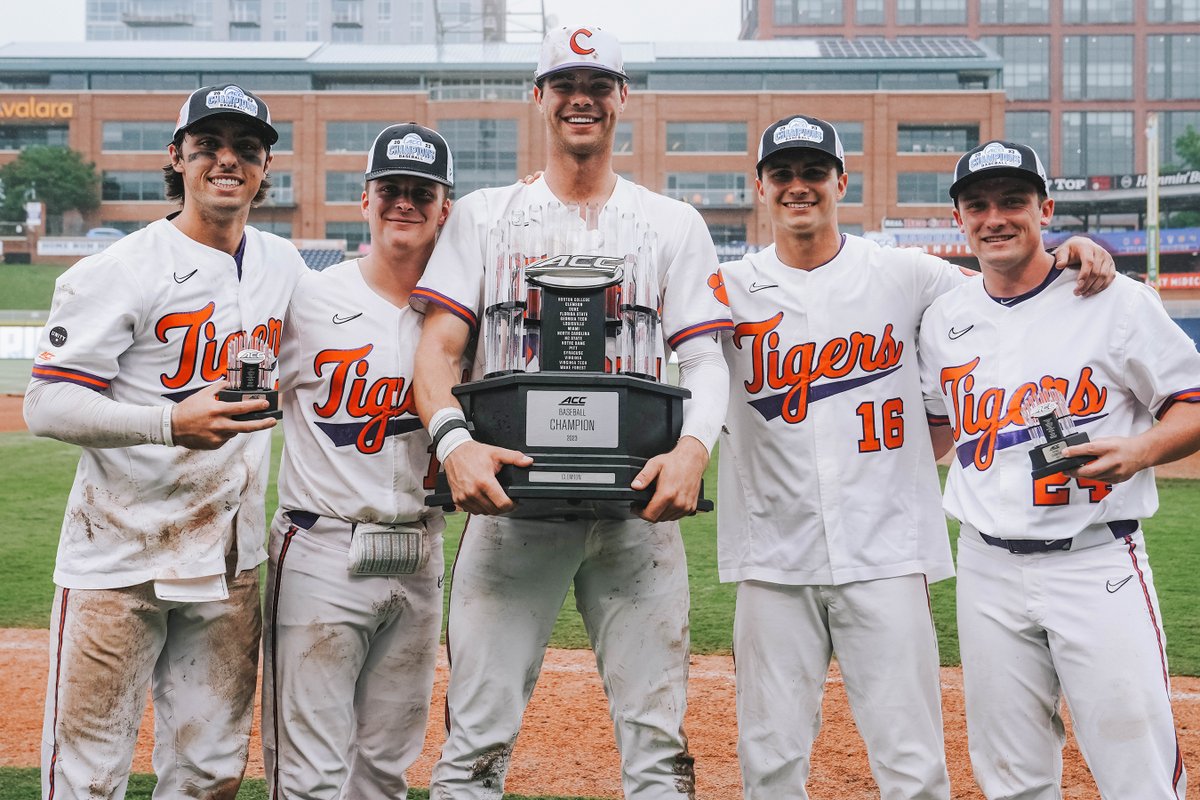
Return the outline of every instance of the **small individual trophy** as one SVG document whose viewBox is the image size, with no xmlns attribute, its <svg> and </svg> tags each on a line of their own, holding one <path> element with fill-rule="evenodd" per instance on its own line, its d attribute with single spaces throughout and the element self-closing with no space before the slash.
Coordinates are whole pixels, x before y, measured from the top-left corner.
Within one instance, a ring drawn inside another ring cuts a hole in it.
<svg viewBox="0 0 1200 800">
<path fill-rule="evenodd" d="M 230 340 L 227 355 L 227 371 L 226 376 L 230 386 L 218 392 L 218 399 L 227 402 L 266 399 L 270 405 L 266 410 L 233 416 L 236 421 L 258 420 L 270 418 L 279 419 L 283 416 L 278 401 L 278 391 L 270 388 L 275 359 L 264 338 L 239 333 Z"/>
<path fill-rule="evenodd" d="M 1087 443 L 1090 439 L 1086 433 L 1075 431 L 1074 422 L 1064 397 L 1057 389 L 1043 389 L 1027 397 L 1022 404 L 1021 409 L 1025 424 L 1035 445 L 1029 452 L 1033 478 L 1039 478 L 1076 469 L 1093 460 L 1095 456 L 1062 457 L 1062 451 L 1067 447 Z"/>
<path fill-rule="evenodd" d="M 503 466 L 496 478 L 518 505 L 508 516 L 543 518 L 626 518 L 634 516 L 630 506 L 647 504 L 653 487 L 635 492 L 629 484 L 651 457 L 670 451 L 679 439 L 686 389 L 661 382 L 663 369 L 656 234 L 629 212 L 555 203 L 514 212 L 488 232 L 483 321 L 479 344 L 484 356 L 484 378 L 454 388 L 478 441 L 524 452 L 535 460 L 529 468 Z M 449 506 L 453 500 L 443 472 L 427 504 Z M 710 511 L 712 504 L 700 497 L 697 508 Z"/>
</svg>

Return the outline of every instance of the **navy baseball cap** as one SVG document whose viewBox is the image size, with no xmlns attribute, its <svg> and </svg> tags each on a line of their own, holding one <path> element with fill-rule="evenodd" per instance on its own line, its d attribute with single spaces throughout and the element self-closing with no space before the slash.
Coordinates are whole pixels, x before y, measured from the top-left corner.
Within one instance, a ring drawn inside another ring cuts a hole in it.
<svg viewBox="0 0 1200 800">
<path fill-rule="evenodd" d="M 607 73 L 623 80 L 628 80 L 624 68 L 620 43 L 614 35 L 597 27 L 568 27 L 564 26 L 548 32 L 543 40 L 534 79 L 535 84 L 539 86 L 546 77 L 559 72 L 577 69 L 592 69 Z"/>
<path fill-rule="evenodd" d="M 791 149 L 809 149 L 824 153 L 835 160 L 844 174 L 845 170 L 844 149 L 836 130 L 832 124 L 818 118 L 801 115 L 795 115 L 780 120 L 769 126 L 763 133 L 760 141 L 756 171 L 760 173 L 764 162 L 776 153 Z"/>
<path fill-rule="evenodd" d="M 279 134 L 272 124 L 269 110 L 266 103 L 259 97 L 235 84 L 230 83 L 203 87 L 192 92 L 180 109 L 174 134 L 175 138 L 201 120 L 220 115 L 247 118 L 253 121 L 261 131 L 263 139 L 267 146 L 275 145 L 279 138 Z"/>
<path fill-rule="evenodd" d="M 377 136 L 369 152 L 365 176 L 366 181 L 393 175 L 407 175 L 425 178 L 450 187 L 454 187 L 454 174 L 453 157 L 446 140 L 436 131 L 414 122 L 388 126 Z"/>
<path fill-rule="evenodd" d="M 954 174 L 954 181 L 949 190 L 950 199 L 956 200 L 960 192 L 972 182 L 986 178 L 1009 176 L 1022 179 L 1032 183 L 1043 193 L 1049 195 L 1045 170 L 1036 152 L 1028 146 L 1001 140 L 991 140 L 964 154 L 957 163 Z"/>
</svg>

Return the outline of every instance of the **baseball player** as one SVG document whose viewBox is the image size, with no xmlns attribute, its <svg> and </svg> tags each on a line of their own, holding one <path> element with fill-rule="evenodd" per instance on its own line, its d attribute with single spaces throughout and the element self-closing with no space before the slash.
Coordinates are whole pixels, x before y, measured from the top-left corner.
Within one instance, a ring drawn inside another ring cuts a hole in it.
<svg viewBox="0 0 1200 800">
<path fill-rule="evenodd" d="M 824 683 L 831 656 L 835 653 L 882 798 L 949 798 L 940 702 L 937 642 L 929 608 L 927 584 L 954 574 L 930 438 L 923 416 L 910 428 L 922 401 L 915 346 L 921 313 L 937 296 L 970 279 L 951 264 L 913 249 L 893 249 L 838 231 L 837 206 L 848 185 L 842 145 L 832 124 L 797 114 L 772 124 L 762 134 L 757 165 L 759 199 L 770 212 L 774 244 L 722 268 L 723 284 L 736 327 L 723 346 L 730 373 L 730 404 L 720 450 L 718 543 L 720 579 L 738 583 L 734 630 L 737 677 L 738 750 L 746 799 L 807 798 L 809 755 L 818 730 Z M 1074 240 L 1058 258 L 1061 263 L 1079 257 L 1088 265 L 1077 283 L 1091 290 L 1094 269 L 1112 276 L 1112 260 L 1087 240 Z"/>
<path fill-rule="evenodd" d="M 1097 297 L 1073 297 L 1069 279 L 1052 269 L 1039 235 L 1054 214 L 1040 160 L 1031 147 L 991 140 L 960 158 L 950 190 L 956 220 L 983 268 L 983 277 L 941 297 L 924 314 L 919 335 L 926 410 L 936 422 L 948 423 L 955 453 L 946 487 L 945 510 L 960 521 L 957 597 L 969 743 L 974 774 L 987 798 L 1060 799 L 1063 733 L 1058 698 L 1066 698 L 1081 749 L 1103 798 L 1184 798 L 1186 779 L 1173 724 L 1161 617 L 1139 520 L 1151 516 L 1158 506 L 1152 466 L 1183 457 L 1200 447 L 1200 355 L 1186 335 L 1169 319 L 1154 291 L 1123 276 Z M 1082 466 L 1035 479 L 1031 474 L 1031 425 L 1048 409 L 1061 425 L 1089 434 L 1091 442 L 1064 448 L 1061 457 L 1095 459 Z"/>
<path fill-rule="evenodd" d="M 682 728 L 688 667 L 688 592 L 685 557 L 676 520 L 694 510 L 700 480 L 725 412 L 727 375 L 715 334 L 730 328 L 728 309 L 715 299 L 706 282 L 717 277 L 717 253 L 697 211 L 618 177 L 611 167 L 614 133 L 629 90 L 617 38 L 598 28 L 564 27 L 547 34 L 535 74 L 534 99 L 543 118 L 549 150 L 544 174 L 532 183 L 474 192 L 460 201 L 411 300 L 427 314 L 417 359 L 416 404 L 437 445 L 457 503 L 472 514 L 455 563 L 449 611 L 448 737 L 432 777 L 433 798 L 499 798 L 524 708 L 533 690 L 555 619 L 572 582 L 611 706 L 626 796 L 646 799 L 691 797 L 694 793 L 693 761 Z M 664 334 L 681 361 L 681 382 L 693 395 L 684 405 L 683 433 L 672 452 L 651 459 L 631 485 L 640 490 L 656 480 L 654 496 L 635 519 L 562 521 L 496 517 L 514 506 L 494 477 L 501 464 L 530 465 L 531 458 L 473 441 L 464 426 L 462 410 L 450 390 L 459 379 L 458 362 L 480 319 L 487 229 L 518 211 L 555 202 L 602 207 L 601 215 L 632 214 L 657 234 L 656 251 Z"/>
<path fill-rule="evenodd" d="M 448 193 L 454 181 L 452 155 L 443 137 L 429 128 L 413 123 L 389 126 L 377 136 L 368 157 L 361 211 L 371 230 L 371 254 L 304 276 L 294 292 L 286 322 L 279 377 L 285 398 L 285 448 L 279 477 L 280 505 L 272 526 L 264 640 L 263 741 L 266 772 L 271 798 L 404 798 L 408 790 L 405 771 L 420 754 L 431 697 L 442 616 L 442 513 L 423 504 L 436 468 L 412 398 L 414 354 L 423 316 L 408 306 L 408 295 L 420 277 L 451 207 Z"/>
<path fill-rule="evenodd" d="M 57 588 L 51 619 L 50 666 L 42 745 L 43 795 L 55 798 L 123 798 L 148 685 L 153 689 L 155 712 L 155 798 L 234 798 L 247 758 L 261 627 L 257 566 L 264 558 L 264 497 L 273 418 L 239 421 L 235 417 L 265 409 L 267 401 L 220 402 L 229 344 L 243 333 L 256 336 L 277 352 L 287 300 L 305 265 L 289 242 L 246 226 L 250 206 L 265 195 L 271 147 L 279 138 L 264 100 L 232 83 L 195 90 L 182 106 L 164 173 L 168 198 L 181 201 L 183 209 L 77 263 L 59 278 L 25 402 L 26 421 L 34 433 L 82 445 L 81 459 L 67 504 L 54 575 Z"/>
</svg>

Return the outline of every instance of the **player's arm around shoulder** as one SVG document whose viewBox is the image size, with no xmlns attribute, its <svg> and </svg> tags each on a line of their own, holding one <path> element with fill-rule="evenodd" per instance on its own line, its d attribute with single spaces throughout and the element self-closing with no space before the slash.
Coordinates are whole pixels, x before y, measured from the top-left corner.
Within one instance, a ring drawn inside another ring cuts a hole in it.
<svg viewBox="0 0 1200 800">
<path fill-rule="evenodd" d="M 533 460 L 522 453 L 477 442 L 470 436 L 461 407 L 451 390 L 459 381 L 462 359 L 471 335 L 471 328 L 461 316 L 436 303 L 427 303 L 414 363 L 413 389 L 418 413 L 434 444 L 436 455 L 445 470 L 455 503 L 469 513 L 489 515 L 503 514 L 515 506 L 497 481 L 496 474 L 505 463 L 527 468 Z"/>
<path fill-rule="evenodd" d="M 1113 282 L 1117 274 L 1114 259 L 1104 248 L 1086 237 L 1072 236 L 1053 251 L 1055 268 L 1061 269 L 1070 268 L 1079 270 L 1075 288 L 1075 294 L 1083 297 L 1091 296 L 1109 287 Z"/>
</svg>

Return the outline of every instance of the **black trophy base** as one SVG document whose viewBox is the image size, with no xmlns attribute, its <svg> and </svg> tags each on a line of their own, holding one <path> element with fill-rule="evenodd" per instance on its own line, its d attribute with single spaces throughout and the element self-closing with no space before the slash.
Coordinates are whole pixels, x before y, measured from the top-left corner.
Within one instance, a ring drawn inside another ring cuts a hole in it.
<svg viewBox="0 0 1200 800">
<path fill-rule="evenodd" d="M 531 467 L 504 466 L 496 479 L 517 505 L 508 517 L 550 519 L 630 519 L 636 517 L 633 506 L 644 506 L 653 496 L 653 486 L 638 492 L 629 486 L 651 457 L 672 450 L 678 439 L 682 424 L 682 402 L 689 392 L 678 387 L 624 375 L 538 372 L 503 375 L 460 385 L 454 389 L 473 428 L 475 440 L 525 453 L 535 460 Z M 438 474 L 434 493 L 425 498 L 428 506 L 454 507 L 445 472 Z M 701 490 L 697 510 L 708 511 L 713 507 Z"/>
<path fill-rule="evenodd" d="M 1067 458 L 1061 458 L 1061 451 L 1067 447 L 1086 443 L 1090 440 L 1086 433 L 1079 432 L 1070 434 L 1056 442 L 1046 443 L 1035 447 L 1028 452 L 1032 463 L 1032 476 L 1038 479 L 1076 469 L 1094 460 L 1095 456 L 1086 456 Z"/>
<path fill-rule="evenodd" d="M 224 402 L 237 402 L 266 399 L 270 405 L 266 410 L 237 415 L 231 418 L 238 421 L 244 421 L 268 419 L 281 419 L 283 414 L 279 404 L 278 390 L 255 390 L 223 389 L 218 392 L 218 399 Z"/>
</svg>

